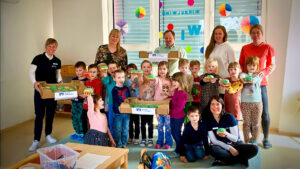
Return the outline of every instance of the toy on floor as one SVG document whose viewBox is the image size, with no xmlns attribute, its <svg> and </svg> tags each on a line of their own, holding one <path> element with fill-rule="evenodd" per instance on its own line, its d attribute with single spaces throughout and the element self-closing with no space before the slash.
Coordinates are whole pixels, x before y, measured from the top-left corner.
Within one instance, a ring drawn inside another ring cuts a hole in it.
<svg viewBox="0 0 300 169">
<path fill-rule="evenodd" d="M 156 168 L 163 169 L 170 169 L 171 167 L 171 162 L 170 158 L 166 153 L 162 152 L 158 152 L 154 153 L 152 157 L 151 156 L 147 151 L 146 149 L 142 149 L 141 151 L 141 155 L 140 162 L 138 166 L 138 169 L 158 169 Z"/>
</svg>

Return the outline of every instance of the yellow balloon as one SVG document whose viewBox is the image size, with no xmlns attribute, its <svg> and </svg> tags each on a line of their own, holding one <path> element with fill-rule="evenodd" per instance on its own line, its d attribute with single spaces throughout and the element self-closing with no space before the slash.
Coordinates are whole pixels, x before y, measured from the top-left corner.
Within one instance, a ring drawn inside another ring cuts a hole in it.
<svg viewBox="0 0 300 169">
<path fill-rule="evenodd" d="M 159 39 L 163 37 L 163 36 L 162 32 L 159 32 Z"/>
</svg>

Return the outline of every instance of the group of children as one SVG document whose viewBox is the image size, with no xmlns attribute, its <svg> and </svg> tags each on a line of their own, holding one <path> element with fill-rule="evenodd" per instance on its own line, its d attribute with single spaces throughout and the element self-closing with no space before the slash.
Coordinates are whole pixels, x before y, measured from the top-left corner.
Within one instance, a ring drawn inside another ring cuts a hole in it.
<svg viewBox="0 0 300 169">
<path fill-rule="evenodd" d="M 260 84 L 262 78 L 259 74 L 259 58 L 254 56 L 247 59 L 246 64 L 246 72 L 242 73 L 239 63 L 233 62 L 229 64 L 228 69 L 230 77 L 222 79 L 218 74 L 218 63 L 216 59 L 210 58 L 206 60 L 204 67 L 204 74 L 198 75 L 201 64 L 197 59 L 190 62 L 186 59 L 179 59 L 179 67 L 180 72 L 175 73 L 171 78 L 169 74 L 168 62 L 163 61 L 158 64 L 158 75 L 155 79 L 147 77 L 152 73 L 152 65 L 150 61 L 144 60 L 141 64 L 141 69 L 142 73 L 137 73 L 137 66 L 133 64 L 129 64 L 125 73 L 114 61 L 108 64 L 108 69 L 102 68 L 107 65 L 102 63 L 98 65 L 93 64 L 88 66 L 89 79 L 85 78 L 85 71 L 86 65 L 82 62 L 77 62 L 75 68 L 77 77 L 73 79 L 84 81 L 86 87 L 94 88 L 94 95 L 85 93 L 72 101 L 72 122 L 76 133 L 70 137 L 74 139 L 84 140 L 84 143 L 109 146 L 126 147 L 127 143 L 132 143 L 150 147 L 153 147 L 153 115 L 137 115 L 120 113 L 120 105 L 129 97 L 136 97 L 142 100 L 151 101 L 160 101 L 171 98 L 169 115 L 156 115 L 158 126 L 158 138 L 155 146 L 156 150 L 161 148 L 170 149 L 173 144 L 172 136 L 176 143 L 176 147 L 175 152 L 180 154 L 182 162 L 193 161 L 198 158 L 208 159 L 208 139 L 204 124 L 200 119 L 205 119 L 209 101 L 212 96 L 219 95 L 219 88 L 222 87 L 226 90 L 224 98 L 226 112 L 233 114 L 236 119 L 239 120 L 241 111 L 244 119 L 243 125 L 244 139 L 245 143 L 257 143 L 262 107 Z M 139 137 L 140 130 L 143 137 L 139 142 Z M 185 128 L 182 134 L 182 127 L 184 123 Z M 146 132 L 146 125 L 148 129 L 148 138 Z M 187 74 L 190 69 L 191 75 Z M 252 138 L 248 137 L 251 132 Z M 88 131 L 88 120 L 90 128 Z M 106 114 L 101 110 L 105 110 Z M 201 140 L 200 146 L 198 145 Z"/>
</svg>

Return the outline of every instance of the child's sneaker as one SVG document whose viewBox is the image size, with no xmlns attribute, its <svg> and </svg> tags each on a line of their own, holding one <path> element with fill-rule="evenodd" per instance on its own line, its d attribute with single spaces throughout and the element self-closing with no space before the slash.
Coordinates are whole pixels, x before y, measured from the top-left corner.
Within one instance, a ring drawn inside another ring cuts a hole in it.
<svg viewBox="0 0 300 169">
<path fill-rule="evenodd" d="M 84 136 L 82 135 L 78 135 L 77 138 L 78 141 L 84 141 Z"/>
<path fill-rule="evenodd" d="M 164 149 L 170 149 L 172 147 L 170 145 L 166 145 L 165 144 Z"/>
<path fill-rule="evenodd" d="M 53 138 L 50 134 L 46 136 L 46 141 L 51 144 L 55 143 L 57 140 L 54 138 Z"/>
<path fill-rule="evenodd" d="M 141 148 L 142 147 L 145 147 L 146 145 L 146 140 L 143 139 L 140 143 Z"/>
<path fill-rule="evenodd" d="M 134 145 L 135 145 L 139 144 L 139 140 L 138 139 L 134 139 L 134 143 L 133 141 Z"/>
<path fill-rule="evenodd" d="M 272 147 L 272 146 L 268 140 L 269 139 L 264 139 L 263 142 L 264 149 L 265 147 L 267 149 Z"/>
<path fill-rule="evenodd" d="M 130 137 L 127 142 L 129 144 L 133 143 L 132 142 L 132 139 Z"/>
<path fill-rule="evenodd" d="M 155 149 L 160 149 L 161 147 L 161 145 L 160 144 L 156 144 Z"/>
<path fill-rule="evenodd" d="M 150 139 L 148 141 L 148 147 L 152 147 L 153 145 L 153 141 L 154 140 Z"/>
<path fill-rule="evenodd" d="M 70 139 L 75 140 L 78 138 L 78 134 L 77 133 L 73 133 L 75 134 L 70 135 Z"/>
</svg>

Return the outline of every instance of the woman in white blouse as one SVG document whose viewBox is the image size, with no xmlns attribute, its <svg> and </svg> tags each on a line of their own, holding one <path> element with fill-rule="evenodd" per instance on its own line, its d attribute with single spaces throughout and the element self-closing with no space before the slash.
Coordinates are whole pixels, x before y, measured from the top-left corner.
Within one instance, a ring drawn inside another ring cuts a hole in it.
<svg viewBox="0 0 300 169">
<path fill-rule="evenodd" d="M 229 63 L 236 61 L 235 57 L 235 53 L 229 42 L 227 40 L 227 34 L 226 29 L 223 25 L 219 25 L 214 28 L 211 38 L 210 42 L 205 51 L 205 57 L 206 61 L 209 58 L 213 58 L 217 59 L 218 63 L 219 74 L 222 78 L 229 77 L 228 68 Z M 219 89 L 220 96 L 224 99 L 225 88 L 221 87 Z"/>
</svg>

